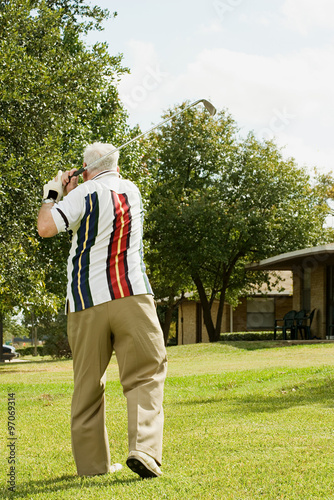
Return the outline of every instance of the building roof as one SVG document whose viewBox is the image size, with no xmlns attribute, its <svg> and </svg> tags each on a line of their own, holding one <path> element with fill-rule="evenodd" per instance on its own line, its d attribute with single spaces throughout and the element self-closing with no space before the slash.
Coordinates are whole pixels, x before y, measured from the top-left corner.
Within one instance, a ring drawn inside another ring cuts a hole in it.
<svg viewBox="0 0 334 500">
<path fill-rule="evenodd" d="M 293 270 L 297 267 L 307 267 L 312 268 L 320 264 L 334 264 L 334 243 L 324 245 L 285 253 L 245 266 L 247 270 Z"/>
</svg>

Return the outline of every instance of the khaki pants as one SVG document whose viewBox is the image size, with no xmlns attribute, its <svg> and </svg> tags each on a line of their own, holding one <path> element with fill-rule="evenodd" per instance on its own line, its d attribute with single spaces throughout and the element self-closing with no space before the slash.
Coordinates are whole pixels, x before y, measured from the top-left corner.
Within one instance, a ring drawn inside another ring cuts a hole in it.
<svg viewBox="0 0 334 500">
<path fill-rule="evenodd" d="M 72 448 L 79 475 L 93 475 L 109 472 L 110 456 L 108 438 L 105 423 L 105 397 L 106 369 L 114 349 L 116 355 L 123 392 L 127 399 L 128 423 L 128 437 L 129 451 L 135 450 L 145 452 L 154 458 L 160 466 L 162 455 L 163 420 L 163 388 L 166 375 L 167 364 L 166 351 L 152 295 L 141 295 L 122 298 L 77 312 L 68 313 L 68 337 L 73 356 L 74 386 L 71 415 Z"/>
</svg>

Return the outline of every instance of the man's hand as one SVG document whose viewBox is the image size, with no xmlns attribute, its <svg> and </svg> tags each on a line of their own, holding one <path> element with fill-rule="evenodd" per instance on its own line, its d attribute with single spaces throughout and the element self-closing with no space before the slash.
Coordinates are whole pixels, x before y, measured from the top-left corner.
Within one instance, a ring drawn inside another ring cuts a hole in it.
<svg viewBox="0 0 334 500">
<path fill-rule="evenodd" d="M 59 170 L 57 176 L 52 180 L 45 184 L 43 190 L 43 199 L 52 199 L 57 202 L 61 199 L 63 195 L 62 176 L 62 172 L 63 171 Z"/>
<path fill-rule="evenodd" d="M 63 173 L 61 178 L 64 192 L 64 195 L 66 195 L 72 190 L 76 188 L 78 184 L 78 176 L 76 176 L 72 177 L 69 181 L 69 177 L 73 175 L 73 173 L 78 170 L 75 168 L 71 170 Z"/>
</svg>

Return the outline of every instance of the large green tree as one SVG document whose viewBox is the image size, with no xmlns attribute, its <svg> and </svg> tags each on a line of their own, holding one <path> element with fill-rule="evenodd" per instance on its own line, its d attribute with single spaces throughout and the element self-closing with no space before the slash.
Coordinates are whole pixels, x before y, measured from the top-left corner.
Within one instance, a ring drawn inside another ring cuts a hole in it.
<svg viewBox="0 0 334 500">
<path fill-rule="evenodd" d="M 219 340 L 224 304 L 228 293 L 234 298 L 243 289 L 260 278 L 254 275 L 246 276 L 244 264 L 280 253 L 319 243 L 324 240 L 323 222 L 328 212 L 326 201 L 326 189 L 311 185 L 311 181 L 305 170 L 298 167 L 293 159 L 283 159 L 281 152 L 273 142 L 259 142 L 252 133 L 245 140 L 239 136 L 236 123 L 226 111 L 220 111 L 214 119 L 199 108 L 191 108 L 155 132 L 153 139 L 155 148 L 145 161 L 155 173 L 156 181 L 151 193 L 146 235 L 150 241 L 155 253 L 162 256 L 159 273 L 165 275 L 164 280 L 177 281 L 179 274 L 181 290 L 185 283 L 183 277 L 187 275 L 191 277 L 201 301 L 204 321 L 211 341 Z M 212 305 L 215 299 L 219 300 L 218 316 L 214 321 L 212 313 Z M 152 269 L 158 265 L 156 260 Z"/>
<path fill-rule="evenodd" d="M 98 7 L 89 5 L 83 0 L 4 0 L 0 5 L 0 220 L 0 319 L 5 312 L 18 305 L 28 308 L 34 303 L 36 311 L 46 309 L 55 310 L 65 290 L 65 269 L 68 244 L 66 235 L 42 242 L 36 231 L 36 217 L 40 204 L 43 183 L 55 175 L 59 168 L 64 169 L 81 166 L 83 145 L 96 140 L 120 144 L 132 134 L 126 122 L 127 116 L 118 97 L 117 82 L 126 69 L 121 66 L 122 54 L 111 56 L 105 43 L 88 46 L 85 42 L 85 35 L 92 29 L 102 29 L 102 23 L 110 14 Z M 135 165 L 133 170 L 139 174 L 139 145 L 135 145 L 123 155 L 123 163 Z"/>
</svg>

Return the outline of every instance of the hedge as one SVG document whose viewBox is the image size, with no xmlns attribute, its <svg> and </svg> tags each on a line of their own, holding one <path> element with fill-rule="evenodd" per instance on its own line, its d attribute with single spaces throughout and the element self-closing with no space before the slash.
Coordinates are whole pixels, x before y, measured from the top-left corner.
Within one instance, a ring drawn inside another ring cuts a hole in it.
<svg viewBox="0 0 334 500">
<path fill-rule="evenodd" d="M 17 348 L 16 350 L 19 354 L 21 356 L 34 355 L 35 351 L 35 347 L 33 346 L 29 346 L 27 347 Z M 41 356 L 45 356 L 46 354 L 44 345 L 38 345 L 37 348 L 37 354 Z"/>
<path fill-rule="evenodd" d="M 274 333 L 271 331 L 262 331 L 258 332 L 241 332 L 225 333 L 221 333 L 220 338 L 221 341 L 269 341 L 274 340 Z M 278 334 L 276 339 L 280 340 L 282 335 Z"/>
</svg>

